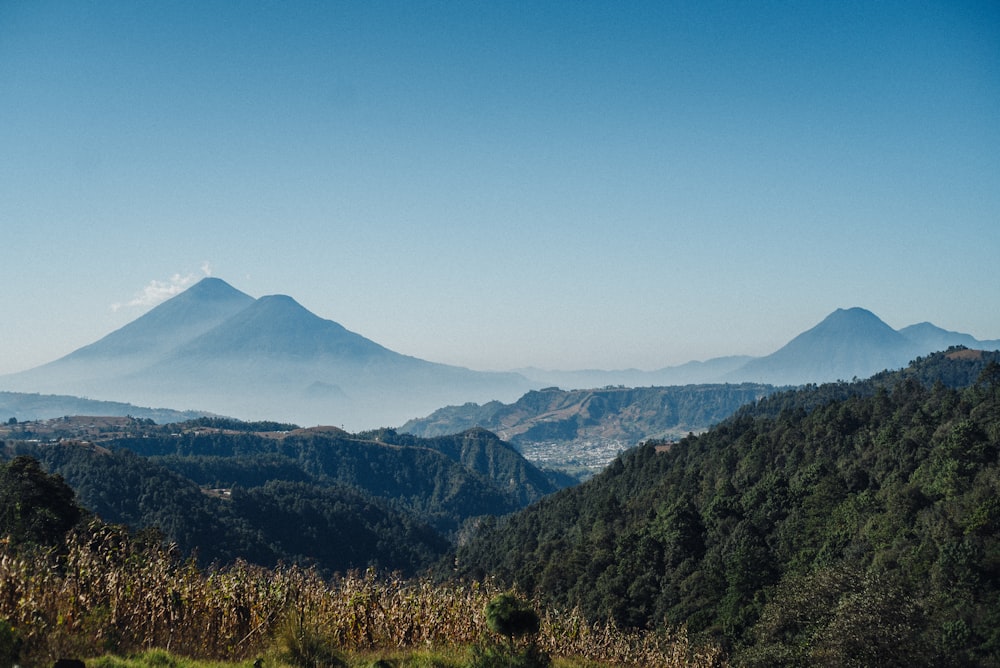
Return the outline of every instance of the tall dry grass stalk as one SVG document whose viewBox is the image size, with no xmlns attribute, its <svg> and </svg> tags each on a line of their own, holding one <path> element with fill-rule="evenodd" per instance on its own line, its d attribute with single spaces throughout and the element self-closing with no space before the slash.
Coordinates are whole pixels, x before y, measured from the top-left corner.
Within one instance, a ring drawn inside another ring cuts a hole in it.
<svg viewBox="0 0 1000 668">
<path fill-rule="evenodd" d="M 494 581 L 440 584 L 425 580 L 377 576 L 373 571 L 323 579 L 315 571 L 286 566 L 271 570 L 240 562 L 225 568 L 202 571 L 190 561 L 179 560 L 170 548 L 137 547 L 122 529 L 96 524 L 71 539 L 66 554 L 22 555 L 0 540 L 0 619 L 8 619 L 22 639 L 25 664 L 43 664 L 63 655 L 96 656 L 107 652 L 128 653 L 154 648 L 205 659 L 245 659 L 265 654 L 284 623 L 291 619 L 345 652 L 471 645 L 488 633 L 484 615 L 486 603 L 502 591 Z M 723 661 L 717 649 L 695 647 L 682 632 L 625 632 L 612 626 L 588 624 L 578 612 L 547 611 L 542 617 L 539 645 L 553 656 L 575 656 L 622 666 L 718 666 Z"/>
</svg>

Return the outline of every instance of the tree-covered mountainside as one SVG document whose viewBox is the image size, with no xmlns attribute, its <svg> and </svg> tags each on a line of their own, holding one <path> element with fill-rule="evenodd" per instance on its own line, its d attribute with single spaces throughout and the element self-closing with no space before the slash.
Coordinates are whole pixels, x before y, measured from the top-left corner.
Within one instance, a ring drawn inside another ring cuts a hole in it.
<svg viewBox="0 0 1000 668">
<path fill-rule="evenodd" d="M 77 491 L 78 502 L 105 521 L 138 529 L 156 529 L 185 553 L 197 555 L 202 563 L 232 563 L 239 558 L 271 568 L 279 562 L 316 566 L 326 573 L 372 567 L 414 573 L 440 557 L 449 545 L 444 537 L 413 515 L 393 507 L 392 503 L 341 485 L 325 485 L 272 479 L 261 486 L 211 492 L 160 464 L 125 450 L 112 452 L 91 446 L 17 446 L 12 451 L 38 458 L 47 469 L 58 472 Z"/>
<path fill-rule="evenodd" d="M 389 500 L 425 519 L 444 532 L 454 531 L 468 518 L 486 514 L 508 514 L 559 488 L 554 478 L 533 466 L 508 444 L 485 430 L 472 430 L 455 435 L 425 439 L 396 433 L 387 429 L 353 435 L 335 428 L 310 428 L 276 433 L 238 432 L 216 429 L 188 429 L 114 439 L 102 445 L 111 449 L 128 449 L 187 476 L 200 485 L 221 488 L 259 485 L 264 480 L 310 481 L 325 485 L 343 485 Z"/>
<path fill-rule="evenodd" d="M 721 639 L 732 651 L 737 665 L 999 665 L 1000 644 L 1000 354 L 954 349 L 917 360 L 904 371 L 881 374 L 865 381 L 816 386 L 773 394 L 705 433 L 668 445 L 651 441 L 622 455 L 605 472 L 579 487 L 561 491 L 507 519 L 485 523 L 477 535 L 458 549 L 455 576 L 492 575 L 559 604 L 578 605 L 593 618 L 611 617 L 626 627 L 686 623 L 690 631 Z"/>
<path fill-rule="evenodd" d="M 76 491 L 80 503 L 106 521 L 137 528 L 156 527 L 185 552 L 196 552 L 203 562 L 245 559 L 267 566 L 283 562 L 316 565 L 328 573 L 370 566 L 412 573 L 431 564 L 448 550 L 447 536 L 455 534 L 470 517 L 508 514 L 556 490 L 558 484 L 494 435 L 481 430 L 432 439 L 397 434 L 391 430 L 352 435 L 335 428 L 300 429 L 275 423 L 250 424 L 220 419 L 200 419 L 187 423 L 159 426 L 143 420 L 115 421 L 115 432 L 95 432 L 89 421 L 58 421 L 62 441 L 8 440 L 6 454 L 36 457 L 50 471 L 61 475 Z M 65 437 L 71 423 L 85 431 L 86 440 Z M 27 436 L 43 431 L 25 423 L 18 425 Z"/>
</svg>

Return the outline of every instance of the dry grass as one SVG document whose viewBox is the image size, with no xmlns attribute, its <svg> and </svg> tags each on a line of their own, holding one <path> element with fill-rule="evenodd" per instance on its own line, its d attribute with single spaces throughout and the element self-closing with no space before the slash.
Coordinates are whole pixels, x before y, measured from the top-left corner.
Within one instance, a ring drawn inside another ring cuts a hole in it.
<svg viewBox="0 0 1000 668">
<path fill-rule="evenodd" d="M 434 583 L 425 579 L 407 580 L 359 572 L 325 581 L 314 571 L 290 567 L 271 570 L 241 562 L 223 569 L 199 570 L 191 561 L 181 561 L 168 549 L 138 548 L 121 529 L 98 525 L 72 539 L 67 554 L 20 555 L 0 541 L 0 618 L 10 621 L 23 642 L 22 657 L 24 665 L 44 665 L 61 656 L 126 655 L 156 648 L 206 660 L 244 660 L 273 655 L 280 629 L 290 621 L 338 651 L 351 653 L 440 651 L 453 653 L 480 640 L 488 633 L 483 611 L 488 601 L 502 591 L 494 582 Z M 548 610 L 543 615 L 538 644 L 554 657 L 575 657 L 581 665 L 628 666 L 719 666 L 723 660 L 716 648 L 694 646 L 682 630 L 654 632 L 623 631 L 608 625 L 588 623 L 578 612 Z"/>
</svg>

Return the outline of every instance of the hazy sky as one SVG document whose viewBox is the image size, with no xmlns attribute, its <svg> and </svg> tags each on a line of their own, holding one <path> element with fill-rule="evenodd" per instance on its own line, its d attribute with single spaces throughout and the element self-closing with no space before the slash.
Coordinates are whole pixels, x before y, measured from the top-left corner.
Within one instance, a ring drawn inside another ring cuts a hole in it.
<svg viewBox="0 0 1000 668">
<path fill-rule="evenodd" d="M 185 2 L 0 0 L 0 373 L 53 360 L 131 321 L 164 297 L 209 273 L 254 296 L 287 293 L 316 313 L 404 354 L 481 369 L 655 368 L 728 354 L 768 354 L 839 307 L 868 307 L 895 328 L 923 321 L 983 338 L 1000 338 L 1000 8 L 996 1 L 756 2 Z"/>
</svg>

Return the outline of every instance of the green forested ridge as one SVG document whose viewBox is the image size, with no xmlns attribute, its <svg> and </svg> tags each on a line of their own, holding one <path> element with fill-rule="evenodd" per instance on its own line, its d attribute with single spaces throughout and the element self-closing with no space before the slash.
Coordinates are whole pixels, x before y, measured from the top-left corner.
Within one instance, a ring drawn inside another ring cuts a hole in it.
<svg viewBox="0 0 1000 668">
<path fill-rule="evenodd" d="M 144 434 L 105 443 L 110 449 L 127 449 L 158 462 L 191 478 L 200 485 L 213 487 L 254 486 L 266 478 L 346 485 L 378 497 L 390 498 L 402 507 L 422 516 L 444 532 L 454 531 L 470 516 L 509 513 L 557 489 L 558 482 L 526 461 L 518 452 L 491 433 L 478 429 L 448 436 L 420 438 L 386 429 L 352 435 L 337 429 L 303 429 L 277 437 L 247 432 L 186 430 L 169 433 L 170 426 L 158 435 Z"/>
<path fill-rule="evenodd" d="M 506 520 L 485 524 L 478 536 L 458 549 L 457 576 L 493 575 L 558 604 L 579 605 L 592 618 L 611 618 L 628 627 L 686 623 L 690 631 L 715 637 L 731 648 L 737 663 L 753 665 L 1000 665 L 1000 353 L 953 350 L 923 358 L 901 372 L 881 374 L 866 381 L 816 386 L 770 396 L 700 436 L 690 436 L 667 448 L 651 442 L 623 454 L 603 473 L 583 485 L 557 493 Z"/>
<path fill-rule="evenodd" d="M 354 436 L 337 429 L 284 430 L 292 425 L 259 424 L 267 433 L 251 431 L 249 425 L 200 419 L 191 423 L 160 426 L 136 420 L 129 435 L 115 434 L 95 444 L 8 442 L 7 453 L 34 456 L 73 485 L 81 504 L 107 521 L 138 528 L 157 527 L 185 552 L 196 552 L 204 563 L 244 558 L 269 567 L 280 561 L 319 566 L 325 573 L 369 566 L 412 573 L 426 567 L 448 550 L 447 536 L 458 532 L 466 520 L 480 515 L 509 513 L 556 489 L 555 483 L 495 436 L 482 430 L 434 439 L 400 436 L 389 430 Z"/>
</svg>

